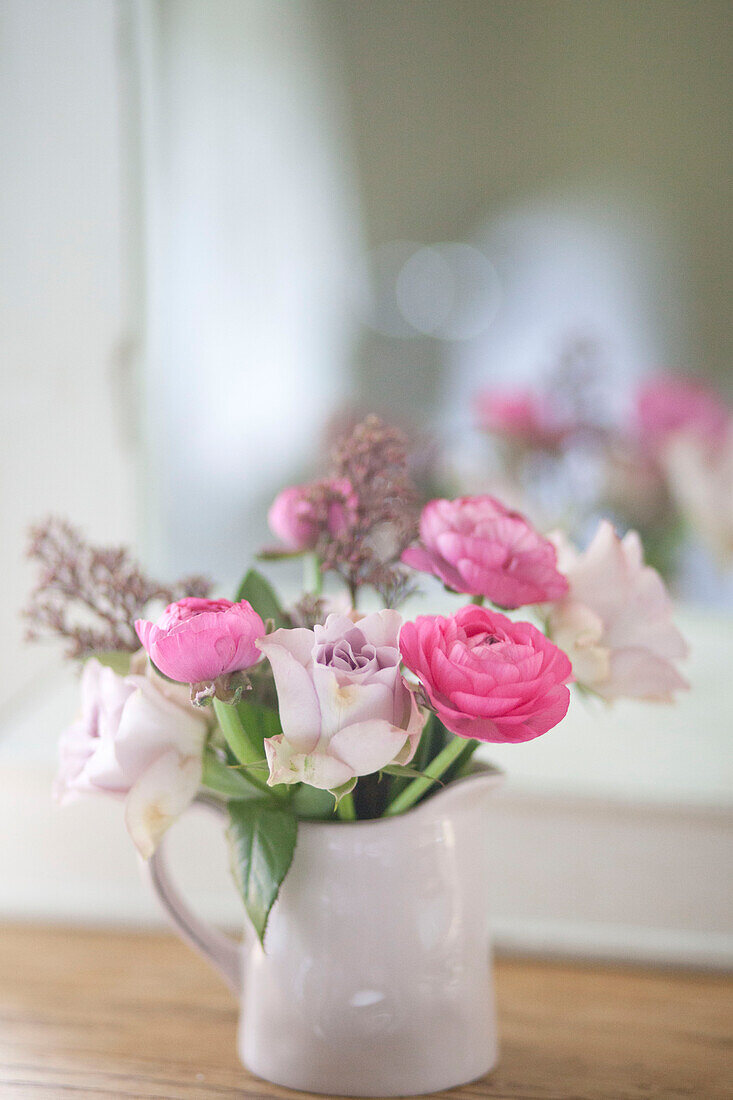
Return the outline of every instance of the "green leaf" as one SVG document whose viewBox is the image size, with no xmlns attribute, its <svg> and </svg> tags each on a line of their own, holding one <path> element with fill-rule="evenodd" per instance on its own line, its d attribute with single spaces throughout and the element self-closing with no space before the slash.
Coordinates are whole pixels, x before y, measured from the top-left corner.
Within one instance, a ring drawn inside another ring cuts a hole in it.
<svg viewBox="0 0 733 1100">
<path fill-rule="evenodd" d="M 417 749 L 415 756 L 411 762 L 411 766 L 418 770 L 424 770 L 433 758 L 440 753 L 453 738 L 453 734 L 446 728 L 436 715 L 432 714 L 429 718 Z"/>
<path fill-rule="evenodd" d="M 289 788 L 282 784 L 268 786 L 266 780 L 267 765 L 264 744 L 264 736 L 272 736 L 282 731 L 277 713 L 259 704 L 241 703 L 232 706 L 215 699 L 214 708 L 221 732 L 236 762 L 247 768 L 254 769 L 248 776 L 250 782 L 270 797 L 278 799 L 289 798 Z M 255 773 L 262 770 L 262 776 Z"/>
<path fill-rule="evenodd" d="M 445 746 L 450 736 L 432 711 L 428 716 L 415 754 L 409 766 L 416 772 L 422 773 L 429 763 Z M 389 801 L 391 801 L 408 785 L 409 778 L 404 771 L 394 775 L 390 790 Z"/>
<path fill-rule="evenodd" d="M 211 752 L 207 752 L 204 756 L 203 762 L 202 785 L 228 799 L 235 799 L 242 800 L 256 798 L 262 799 L 262 792 L 261 788 L 251 783 L 246 775 L 230 767 L 221 761 Z"/>
<path fill-rule="evenodd" d="M 332 795 L 335 801 L 335 806 L 338 807 L 342 799 L 343 799 L 352 793 L 356 786 L 357 782 L 357 777 L 352 777 L 343 784 L 335 788 L 331 788 L 329 793 Z"/>
<path fill-rule="evenodd" d="M 273 619 L 276 628 L 287 626 L 287 622 L 274 589 L 268 580 L 256 570 L 250 569 L 241 582 L 235 596 L 235 603 L 246 599 L 264 620 Z"/>
<path fill-rule="evenodd" d="M 297 837 L 297 820 L 289 809 L 262 799 L 229 802 L 229 823 L 227 834 L 230 842 L 233 874 L 251 922 L 261 942 L 263 942 L 269 915 L 292 861 Z"/>
<path fill-rule="evenodd" d="M 291 808 L 296 817 L 303 819 L 314 819 L 329 820 L 333 818 L 334 808 L 334 799 L 329 791 L 312 787 L 305 783 L 301 783 L 291 789 L 293 793 L 291 801 Z"/>
<path fill-rule="evenodd" d="M 263 742 L 265 738 L 276 736 L 282 733 L 282 729 L 278 712 L 272 708 L 244 699 L 235 706 L 240 721 L 247 732 L 248 738 L 253 745 L 257 745 L 260 750 L 260 757 L 264 756 Z"/>
<path fill-rule="evenodd" d="M 252 770 L 256 772 L 269 771 L 267 759 L 263 757 L 262 759 L 250 761 L 246 765 L 240 764 L 233 764 L 229 766 L 235 770 L 248 771 Z"/>
<path fill-rule="evenodd" d="M 466 774 L 470 769 L 472 756 L 481 743 L 476 740 L 467 740 L 465 745 L 462 751 L 448 769 L 443 773 L 442 782 L 446 784 Z"/>
<path fill-rule="evenodd" d="M 130 671 L 131 653 L 126 651 L 116 651 L 101 651 L 90 654 L 90 658 L 94 658 L 102 665 L 110 668 L 119 675 L 124 676 L 128 675 Z"/>
<path fill-rule="evenodd" d="M 425 771 L 418 770 L 410 766 L 400 765 L 386 765 L 380 770 L 384 773 L 392 776 L 408 778 L 420 778 L 426 775 Z M 440 782 L 438 779 L 433 781 Z"/>
</svg>

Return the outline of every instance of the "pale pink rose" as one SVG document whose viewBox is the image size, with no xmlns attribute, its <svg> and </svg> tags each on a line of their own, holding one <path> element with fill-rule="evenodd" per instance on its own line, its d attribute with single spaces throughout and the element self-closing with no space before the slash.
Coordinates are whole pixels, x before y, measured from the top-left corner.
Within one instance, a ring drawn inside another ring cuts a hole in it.
<svg viewBox="0 0 733 1100">
<path fill-rule="evenodd" d="M 335 478 L 307 484 L 289 487 L 281 491 L 273 502 L 268 513 L 268 523 L 271 530 L 291 551 L 304 551 L 314 548 L 325 530 L 332 536 L 339 536 L 354 522 L 357 499 L 350 481 L 344 478 Z"/>
<path fill-rule="evenodd" d="M 56 798 L 63 804 L 84 793 L 105 793 L 125 798 L 125 821 L 136 846 L 145 859 L 151 855 L 164 832 L 192 801 L 199 788 L 202 772 L 202 756 L 207 734 L 207 720 L 189 706 L 182 706 L 166 697 L 147 676 L 121 676 L 91 658 L 85 665 L 81 685 L 81 718 L 62 734 L 59 747 L 59 769 L 54 788 Z"/>
<path fill-rule="evenodd" d="M 142 644 L 156 668 L 171 679 L 183 683 L 195 684 L 215 680 L 219 677 L 251 667 L 262 659 L 254 641 L 264 635 L 265 627 L 262 619 L 246 600 L 235 603 L 225 599 L 214 600 L 188 597 L 169 605 L 155 624 L 146 620 L 136 620 L 135 628 Z"/>
<path fill-rule="evenodd" d="M 729 566 L 733 560 L 733 422 L 722 442 L 711 445 L 694 434 L 686 432 L 680 433 L 668 442 L 663 451 L 661 463 L 667 477 L 667 483 L 673 499 L 692 530 L 723 566 Z"/>
<path fill-rule="evenodd" d="M 462 737 L 489 742 L 524 742 L 542 735 L 563 719 L 569 706 L 569 691 L 566 685 L 571 676 L 571 666 L 567 656 L 530 623 L 513 621 L 502 614 L 469 604 L 450 617 L 422 616 L 402 627 L 399 643 L 405 665 L 417 676 L 438 716 L 447 729 Z"/>
<path fill-rule="evenodd" d="M 475 396 L 474 407 L 477 424 L 482 429 L 529 446 L 552 448 L 558 445 L 572 429 L 572 425 L 560 417 L 550 401 L 544 396 L 528 388 L 518 388 L 509 390 L 486 389 Z"/>
<path fill-rule="evenodd" d="M 493 497 L 483 495 L 452 500 L 434 499 L 424 507 L 420 520 L 421 545 L 404 550 L 402 561 L 413 568 L 436 575 L 448 587 L 457 592 L 483 596 L 505 609 L 557 599 L 567 590 L 567 583 L 556 567 L 556 551 L 551 542 L 540 535 L 521 514 L 509 510 Z"/>
<path fill-rule="evenodd" d="M 559 563 L 569 582 L 568 594 L 548 609 L 548 634 L 570 656 L 576 681 L 608 700 L 627 697 L 667 702 L 672 701 L 674 692 L 688 686 L 673 662 L 687 655 L 687 645 L 672 620 L 672 604 L 661 578 L 653 568 L 644 564 L 642 545 L 636 532 L 629 532 L 621 540 L 608 521 L 603 521 L 587 550 L 580 554 L 559 535 L 555 536 L 559 551 Z"/>
<path fill-rule="evenodd" d="M 726 435 L 730 415 L 729 411 L 714 390 L 695 379 L 663 374 L 642 385 L 636 394 L 636 414 L 638 429 L 644 443 L 652 449 L 657 449 L 674 434 L 681 431 L 693 431 L 703 439 L 719 441 Z"/>
<path fill-rule="evenodd" d="M 387 610 L 363 616 L 356 624 L 349 616 L 330 615 L 323 626 L 278 630 L 257 643 L 271 663 L 278 695 L 279 711 L 283 734 L 265 740 L 270 784 L 304 782 L 317 788 L 333 790 L 358 776 L 374 773 L 391 763 L 407 763 L 414 755 L 424 722 L 414 696 L 401 676 L 398 640 L 401 618 L 396 611 Z"/>
</svg>

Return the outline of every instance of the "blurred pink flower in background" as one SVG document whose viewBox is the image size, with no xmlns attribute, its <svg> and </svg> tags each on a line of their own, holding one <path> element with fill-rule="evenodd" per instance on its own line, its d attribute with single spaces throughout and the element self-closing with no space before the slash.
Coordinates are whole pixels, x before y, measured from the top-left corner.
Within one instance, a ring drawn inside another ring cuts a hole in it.
<svg viewBox="0 0 733 1100">
<path fill-rule="evenodd" d="M 671 703 L 675 691 L 687 688 L 687 684 L 673 662 L 688 655 L 687 645 L 672 620 L 672 604 L 663 582 L 657 571 L 644 564 L 642 547 L 638 535 L 633 530 L 620 539 L 610 522 L 602 521 L 589 547 L 581 554 L 560 534 L 553 536 L 559 551 L 559 565 L 569 581 L 568 595 L 548 608 L 548 634 L 570 656 L 575 680 L 608 700 L 627 697 Z"/>
<path fill-rule="evenodd" d="M 421 616 L 403 626 L 400 635 L 400 646 L 405 665 L 417 676 L 438 716 L 447 729 L 463 737 L 489 742 L 522 742 L 539 737 L 563 719 L 569 707 L 569 691 L 566 684 L 571 677 L 571 664 L 566 655 L 530 623 L 512 621 L 502 614 L 469 604 L 450 617 Z"/>
<path fill-rule="evenodd" d="M 219 677 L 251 667 L 262 658 L 254 642 L 265 634 L 265 626 L 262 619 L 246 600 L 237 603 L 224 599 L 205 599 L 188 597 L 169 605 L 155 624 L 146 620 L 136 620 L 135 628 L 142 644 L 156 668 L 176 682 L 195 684 L 215 680 Z"/>
<path fill-rule="evenodd" d="M 474 410 L 477 424 L 479 428 L 510 439 L 514 439 L 526 446 L 555 448 L 572 429 L 572 424 L 563 421 L 547 397 L 527 387 L 508 390 L 486 389 L 477 393 L 474 399 Z"/>
<path fill-rule="evenodd" d="M 350 481 L 345 478 L 334 478 L 287 488 L 280 492 L 273 502 L 268 513 L 268 523 L 271 530 L 284 544 L 288 549 L 296 552 L 314 549 L 324 531 L 333 536 L 339 536 L 353 523 L 358 502 Z"/>
<path fill-rule="evenodd" d="M 56 798 L 63 803 L 83 793 L 105 793 L 125 797 L 126 825 L 139 852 L 145 859 L 151 855 L 164 832 L 192 801 L 201 782 L 203 751 L 208 728 L 206 718 L 189 706 L 182 706 L 162 693 L 148 677 L 133 675 L 123 677 L 91 658 L 85 665 L 81 685 L 81 717 L 61 737 L 59 751 L 59 769 L 54 788 Z"/>
<path fill-rule="evenodd" d="M 356 623 L 348 616 L 330 614 L 323 626 L 278 630 L 260 641 L 258 646 L 269 660 L 274 675 L 283 734 L 264 740 L 270 772 L 269 784 L 303 782 L 322 789 L 336 789 L 355 777 L 375 772 L 391 763 L 408 763 L 414 754 L 424 723 L 413 694 L 401 676 L 398 637 L 402 619 L 396 611 L 386 610 L 364 616 Z"/>
<path fill-rule="evenodd" d="M 730 414 L 725 404 L 714 390 L 695 379 L 669 375 L 660 375 L 641 385 L 636 396 L 636 415 L 637 427 L 644 443 L 652 449 L 658 449 L 674 434 L 681 431 L 691 431 L 708 440 L 722 440 L 728 429 Z"/>
<path fill-rule="evenodd" d="M 433 574 L 454 591 L 487 598 L 502 608 L 510 608 L 557 599 L 567 590 L 567 581 L 557 570 L 556 551 L 552 543 L 540 535 L 521 514 L 511 511 L 490 495 L 431 501 L 424 507 L 420 520 L 420 545 L 403 551 L 402 561 L 415 569 Z"/>
</svg>

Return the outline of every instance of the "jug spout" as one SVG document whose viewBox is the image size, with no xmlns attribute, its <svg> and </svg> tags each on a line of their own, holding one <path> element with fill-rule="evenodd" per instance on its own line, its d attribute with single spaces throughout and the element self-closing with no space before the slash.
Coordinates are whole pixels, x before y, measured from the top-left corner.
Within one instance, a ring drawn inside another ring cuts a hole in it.
<svg viewBox="0 0 733 1100">
<path fill-rule="evenodd" d="M 465 809 L 482 803 L 489 794 L 504 783 L 505 774 L 502 770 L 492 765 L 481 762 L 475 764 L 474 768 L 468 775 L 447 784 L 407 813 L 411 815 L 440 818 L 460 807 Z"/>
</svg>

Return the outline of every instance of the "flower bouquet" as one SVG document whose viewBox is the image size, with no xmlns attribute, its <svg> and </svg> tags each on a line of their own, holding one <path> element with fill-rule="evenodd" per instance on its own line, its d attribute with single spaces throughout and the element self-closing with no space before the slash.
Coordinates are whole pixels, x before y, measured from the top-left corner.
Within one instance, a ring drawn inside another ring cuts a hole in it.
<svg viewBox="0 0 733 1100">
<path fill-rule="evenodd" d="M 486 920 L 484 795 L 496 782 L 496 772 L 471 758 L 482 743 L 527 741 L 548 733 L 567 714 L 571 684 L 609 700 L 623 695 L 665 701 L 686 684 L 674 663 L 686 653 L 661 579 L 643 560 L 639 539 L 603 524 L 587 550 L 579 553 L 559 535 L 545 539 L 525 518 L 489 496 L 431 501 L 420 510 L 399 433 L 370 417 L 337 442 L 328 478 L 282 491 L 268 514 L 278 545 L 260 555 L 268 562 L 303 557 L 305 590 L 286 602 L 259 570 L 248 570 L 233 599 L 213 598 L 201 577 L 167 587 L 147 580 L 125 552 L 92 549 L 68 526 L 55 521 L 34 532 L 31 553 L 44 569 L 30 609 L 34 636 L 51 631 L 69 639 L 71 656 L 83 659 L 81 717 L 61 738 L 57 796 L 63 801 L 89 791 L 119 798 L 130 834 L 179 930 L 217 965 L 244 999 L 240 1043 L 243 1060 L 256 1074 L 292 1087 L 351 1095 L 406 1095 L 446 1088 L 486 1073 L 496 1057 Z M 203 925 L 189 912 L 168 881 L 159 846 L 168 827 L 197 798 L 226 819 L 233 871 L 249 919 L 242 947 Z M 431 574 L 462 601 L 451 614 L 421 614 L 405 622 L 398 608 L 415 593 L 420 574 Z"/>
</svg>

